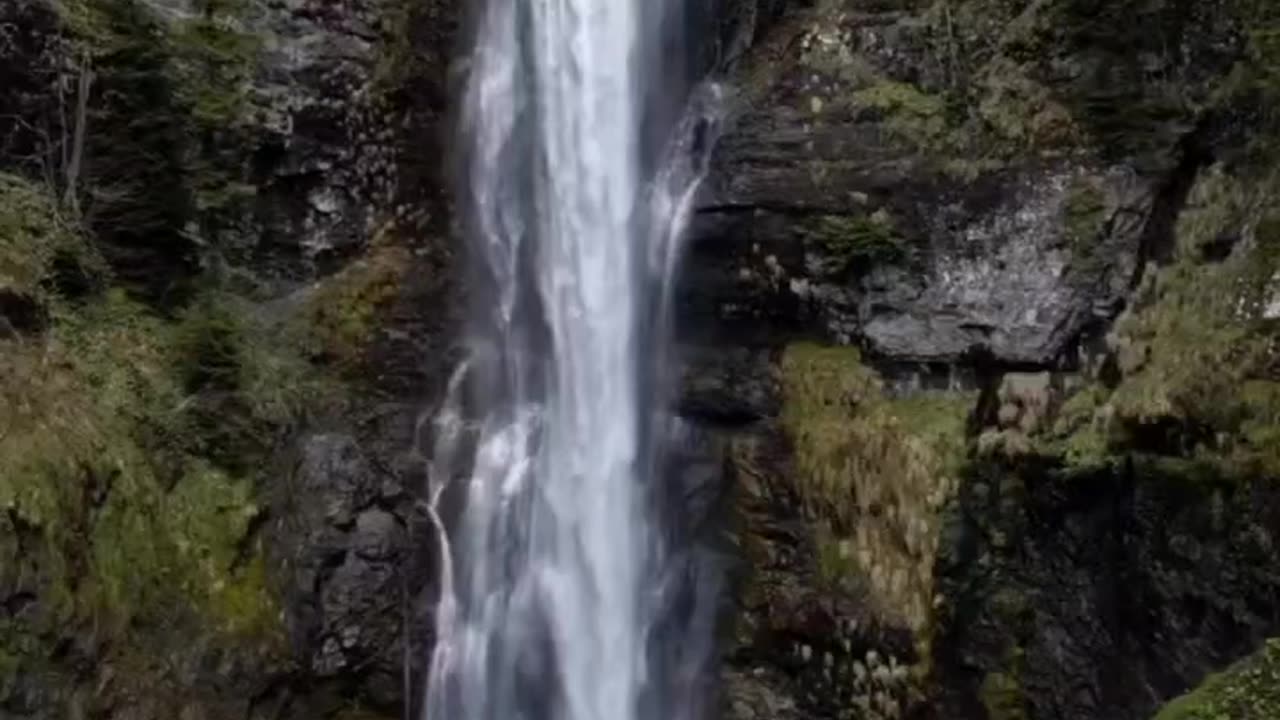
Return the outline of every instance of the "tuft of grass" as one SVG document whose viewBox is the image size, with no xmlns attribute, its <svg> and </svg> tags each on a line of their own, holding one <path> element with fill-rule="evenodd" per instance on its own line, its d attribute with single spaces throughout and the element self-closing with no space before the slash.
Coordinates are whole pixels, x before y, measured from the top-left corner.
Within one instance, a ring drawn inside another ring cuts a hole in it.
<svg viewBox="0 0 1280 720">
<path fill-rule="evenodd" d="M 940 511 L 955 490 L 966 453 L 965 423 L 974 398 L 962 393 L 927 393 L 901 398 L 888 397 L 877 374 L 863 364 L 857 349 L 798 344 L 786 348 L 780 366 L 784 396 L 782 426 L 793 443 L 797 494 L 819 532 L 820 568 L 826 581 L 838 587 L 868 586 L 876 605 L 919 631 L 928 627 L 934 595 L 932 573 L 939 542 Z"/>
</svg>

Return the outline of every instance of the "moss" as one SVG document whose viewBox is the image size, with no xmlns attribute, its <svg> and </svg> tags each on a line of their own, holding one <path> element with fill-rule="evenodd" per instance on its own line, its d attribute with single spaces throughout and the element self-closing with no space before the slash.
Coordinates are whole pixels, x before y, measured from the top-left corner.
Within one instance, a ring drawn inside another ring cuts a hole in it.
<svg viewBox="0 0 1280 720">
<path fill-rule="evenodd" d="M 249 479 L 234 477 L 191 454 L 202 450 L 187 416 L 193 406 L 184 390 L 170 331 L 163 322 L 116 292 L 77 314 L 60 315 L 47 342 L 11 342 L 4 349 L 4 381 L 0 383 L 0 504 L 41 534 L 53 585 L 52 622 L 63 613 L 100 615 L 108 625 L 122 629 L 132 620 L 159 612 L 176 600 L 206 608 L 218 627 L 262 631 L 274 613 L 259 572 L 253 572 L 253 552 L 242 559 L 242 544 L 258 511 Z"/>
<path fill-rule="evenodd" d="M 888 397 L 877 374 L 862 363 L 858 350 L 799 344 L 788 347 L 781 361 L 784 402 L 781 421 L 794 447 L 796 491 L 813 522 L 819 549 L 820 573 L 837 588 L 867 587 L 882 611 L 921 631 L 928 626 L 933 599 L 932 570 L 938 544 L 939 512 L 953 492 L 965 454 L 964 427 L 973 398 L 966 394 L 926 393 L 900 398 Z"/>
<path fill-rule="evenodd" d="M 948 130 L 945 98 L 928 93 L 913 85 L 886 80 L 882 80 L 853 93 L 852 98 L 855 107 L 867 109 L 879 115 L 889 131 L 900 139 L 921 148 L 937 147 L 944 138 Z"/>
<path fill-rule="evenodd" d="M 1149 426 L 1170 421 L 1185 429 L 1233 433 L 1247 420 L 1272 411 L 1253 402 L 1256 397 L 1271 398 L 1271 393 L 1255 394 L 1262 386 L 1248 382 L 1269 383 L 1264 373 L 1269 351 L 1268 333 L 1258 324 L 1256 310 L 1247 309 L 1247 290 L 1241 280 L 1252 271 L 1250 258 L 1242 256 L 1223 266 L 1197 266 L 1184 262 L 1161 272 L 1156 284 L 1154 302 L 1124 320 L 1118 329 L 1133 359 L 1111 401 L 1119 417 L 1132 426 Z M 1256 391 L 1253 398 L 1240 393 L 1246 386 Z M 1185 442 L 1205 445 L 1191 436 Z"/>
<path fill-rule="evenodd" d="M 262 511 L 255 498 L 254 482 L 272 448 L 315 400 L 339 390 L 286 346 L 289 339 L 243 300 L 211 288 L 175 318 L 160 317 L 117 288 L 75 303 L 59 301 L 50 305 L 50 323 L 42 336 L 0 340 L 0 503 L 6 523 L 26 537 L 21 550 L 0 545 L 6 561 L 36 554 L 30 569 L 16 571 L 40 577 L 38 614 L 27 628 L 2 628 L 9 665 L 39 663 L 39 653 L 13 652 L 31 639 L 53 636 L 64 626 L 90 620 L 101 635 L 134 642 L 144 627 L 173 629 L 174 618 L 195 617 L 193 636 L 252 638 L 255 644 L 278 646 L 283 642 L 278 603 L 268 585 L 262 550 L 254 532 Z"/>
<path fill-rule="evenodd" d="M 881 211 L 867 216 L 822 215 L 803 225 L 799 231 L 807 246 L 819 249 L 824 261 L 832 264 L 836 272 L 841 273 L 864 271 L 876 266 L 898 264 L 907 259 L 908 254 L 905 242 L 896 232 L 892 218 L 887 212 Z"/>
<path fill-rule="evenodd" d="M 372 72 L 373 86 L 385 92 L 393 92 L 402 87 L 418 65 L 419 56 L 412 37 L 411 30 L 418 13 L 422 11 L 420 4 L 406 0 L 394 0 L 386 3 L 379 14 L 382 34 L 385 44 L 377 55 L 377 63 Z"/>
<path fill-rule="evenodd" d="M 1030 76 L 1027 65 L 1006 56 L 998 56 L 985 65 L 978 74 L 976 114 L 989 132 L 993 134 L 1008 151 L 1062 147 L 1078 141 L 1079 131 L 1069 110 L 1054 98 L 1050 89 Z"/>
<path fill-rule="evenodd" d="M 1076 179 L 1069 188 L 1064 210 L 1063 224 L 1065 239 L 1076 265 L 1086 272 L 1105 262 L 1099 251 L 1098 242 L 1103 234 L 1108 216 L 1106 195 L 1092 183 L 1083 179 Z"/>
<path fill-rule="evenodd" d="M 1052 455 L 1058 455 L 1064 458 L 1069 466 L 1082 469 L 1100 466 L 1110 462 L 1111 438 L 1110 408 L 1105 404 L 1109 398 L 1109 390 L 1095 381 L 1071 395 L 1059 410 L 1052 426 L 1041 440 L 1043 444 L 1041 449 Z"/>
<path fill-rule="evenodd" d="M 1280 640 L 1271 640 L 1259 652 L 1222 673 L 1211 675 L 1194 691 L 1167 704 L 1156 716 L 1156 720 L 1269 720 L 1280 716 Z"/>
<path fill-rule="evenodd" d="M 1062 407 L 1052 428 L 1035 439 L 1039 450 L 1064 457 L 1075 468 L 1109 463 L 1119 454 L 1134 452 L 1218 463 L 1233 477 L 1280 472 L 1280 378 L 1275 371 L 1278 326 L 1266 316 L 1277 291 L 1275 279 L 1280 266 L 1280 227 L 1268 210 L 1276 191 L 1272 182 L 1235 176 L 1220 166 L 1208 169 L 1190 193 L 1188 205 L 1176 223 L 1175 254 L 1170 266 L 1150 269 L 1129 310 L 1116 321 L 1108 338 L 1111 354 L 1108 378 L 1093 378 Z M 1081 217 L 1096 217 L 1096 200 L 1069 202 L 1090 210 Z"/>
<path fill-rule="evenodd" d="M 988 720 L 1026 720 L 1029 716 L 1027 711 L 1022 687 L 1016 676 L 1002 672 L 992 672 L 985 675 L 979 691 L 981 701 L 986 711 Z"/>
<path fill-rule="evenodd" d="M 352 264 L 333 277 L 322 282 L 308 302 L 303 316 L 313 349 L 322 356 L 335 359 L 341 366 L 352 367 L 360 363 L 377 330 L 378 313 L 397 297 L 411 263 L 408 249 L 397 247 L 378 247 L 366 257 Z"/>
<path fill-rule="evenodd" d="M 1254 183 L 1248 183 L 1219 164 L 1202 170 L 1188 197 L 1186 205 L 1178 216 L 1175 229 L 1176 250 L 1180 258 L 1194 261 L 1204 257 L 1207 248 L 1224 238 L 1238 238 L 1244 233 L 1252 205 L 1258 201 L 1251 189 Z"/>
</svg>

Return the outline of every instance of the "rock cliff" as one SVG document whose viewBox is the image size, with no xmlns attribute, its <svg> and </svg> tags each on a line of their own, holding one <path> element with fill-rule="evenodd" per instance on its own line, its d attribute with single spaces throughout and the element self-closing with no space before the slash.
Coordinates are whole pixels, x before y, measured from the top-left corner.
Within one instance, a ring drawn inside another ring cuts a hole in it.
<svg viewBox="0 0 1280 720">
<path fill-rule="evenodd" d="M 1279 492 L 1280 378 L 1275 350 L 1280 291 L 1278 11 L 1262 0 L 723 0 L 690 10 L 710 17 L 700 61 L 727 90 L 726 125 L 692 224 L 677 304 L 683 379 L 677 407 L 696 439 L 681 458 L 699 523 L 730 562 L 720 707 L 724 718 L 915 718 L 1062 720 L 1272 717 L 1272 640 L 1280 634 Z M 411 715 L 431 638 L 435 545 L 421 513 L 424 417 L 448 375 L 462 293 L 448 193 L 448 70 L 464 9 L 444 0 L 0 0 L 0 459 L 0 718 L 370 719 Z"/>
<path fill-rule="evenodd" d="M 790 4 L 725 65 L 736 99 L 695 224 L 682 300 L 688 368 L 683 411 L 722 434 L 740 564 L 733 638 L 727 650 L 726 707 L 730 717 L 1142 718 L 1207 675 L 1277 635 L 1276 563 L 1267 556 L 1277 530 L 1270 446 L 1273 324 L 1267 308 L 1274 293 L 1273 115 L 1259 104 L 1275 92 L 1267 69 L 1275 11 L 1247 3 L 1109 3 L 1065 2 L 828 2 Z"/>
</svg>

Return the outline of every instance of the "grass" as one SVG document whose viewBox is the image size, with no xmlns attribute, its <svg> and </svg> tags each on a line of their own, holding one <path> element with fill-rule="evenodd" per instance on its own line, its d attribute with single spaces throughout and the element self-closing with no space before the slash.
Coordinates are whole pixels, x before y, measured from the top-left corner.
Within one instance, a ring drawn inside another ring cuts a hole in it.
<svg viewBox="0 0 1280 720">
<path fill-rule="evenodd" d="M 101 260 L 90 246 L 73 230 L 62 216 L 56 203 L 36 185 L 15 175 L 0 172 L 0 292 L 26 297 L 45 309 L 56 293 L 60 265 L 64 273 L 69 268 L 85 275 L 102 273 Z"/>
<path fill-rule="evenodd" d="M 85 242 L 72 227 L 61 222 L 39 191 L 7 177 L 0 179 L 9 263 L 5 272 L 47 295 L 48 326 L 37 334 L 0 339 L 0 506 L 13 533 L 31 538 L 23 552 L 35 554 L 43 588 L 36 627 L 4 629 L 0 665 L 40 661 L 27 648 L 32 638 L 70 623 L 89 622 L 101 633 L 127 638 L 141 627 L 163 625 L 176 614 L 197 613 L 201 632 L 282 643 L 278 604 L 267 583 L 265 561 L 252 529 L 263 511 L 256 501 L 254 484 L 266 460 L 318 399 L 340 393 L 342 387 L 300 358 L 279 326 L 260 317 L 247 301 L 209 287 L 175 317 L 162 317 L 117 288 L 72 301 L 44 289 L 60 247 L 87 254 Z"/>
<path fill-rule="evenodd" d="M 798 344 L 788 347 L 780 363 L 784 396 L 782 424 L 793 444 L 797 492 L 817 530 L 821 569 L 825 582 L 838 587 L 869 587 L 876 605 L 914 628 L 923 630 L 929 623 L 933 594 L 932 569 L 939 542 L 940 511 L 956 487 L 966 451 L 965 422 L 974 397 L 958 393 L 924 393 L 903 398 L 888 397 L 877 374 L 863 363 L 857 349 Z"/>
<path fill-rule="evenodd" d="M 96 624 L 123 632 L 132 623 L 162 612 L 176 602 L 204 609 L 217 627 L 262 633 L 276 614 L 255 554 L 241 558 L 242 545 L 258 512 L 249 475 L 234 475 L 203 458 L 194 396 L 189 395 L 179 331 L 116 291 L 75 312 L 61 311 L 48 337 L 0 343 L 0 506 L 40 535 L 56 598 L 45 618 L 52 623 L 71 617 L 97 617 Z"/>
</svg>

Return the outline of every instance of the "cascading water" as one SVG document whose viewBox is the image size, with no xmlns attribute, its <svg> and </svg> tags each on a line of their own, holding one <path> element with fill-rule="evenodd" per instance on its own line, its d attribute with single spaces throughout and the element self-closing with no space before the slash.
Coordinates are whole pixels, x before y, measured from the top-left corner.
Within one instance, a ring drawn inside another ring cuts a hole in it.
<svg viewBox="0 0 1280 720">
<path fill-rule="evenodd" d="M 427 720 L 675 720 L 697 716 L 697 687 L 709 644 L 708 604 L 700 601 L 698 566 L 664 508 L 673 491 L 664 475 L 664 447 L 674 431 L 663 406 L 670 286 L 678 255 L 678 240 L 710 145 L 716 101 L 714 87 L 688 93 L 682 78 L 673 82 L 669 94 L 690 100 L 682 122 L 667 122 L 653 99 L 664 96 L 648 68 L 673 68 L 666 29 L 681 19 L 661 0 L 490 0 L 480 12 L 461 122 L 465 212 L 477 273 L 470 286 L 475 312 L 468 360 L 455 377 L 444 408 L 435 416 L 435 446 L 429 471 L 431 509 L 444 544 L 436 645 L 428 674 L 424 713 Z"/>
</svg>

